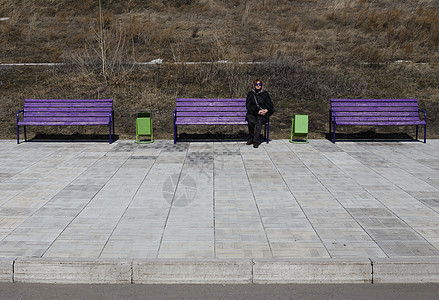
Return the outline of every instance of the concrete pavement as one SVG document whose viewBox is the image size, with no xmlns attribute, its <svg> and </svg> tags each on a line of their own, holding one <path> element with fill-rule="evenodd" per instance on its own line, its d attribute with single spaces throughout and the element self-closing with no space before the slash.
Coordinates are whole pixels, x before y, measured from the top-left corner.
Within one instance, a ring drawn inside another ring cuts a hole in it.
<svg viewBox="0 0 439 300">
<path fill-rule="evenodd" d="M 426 144 L 418 142 L 338 142 L 334 144 L 326 140 L 311 140 L 309 144 L 292 144 L 285 140 L 274 140 L 255 149 L 242 142 L 181 142 L 176 145 L 171 141 L 157 140 L 152 144 L 136 144 L 132 141 L 118 141 L 112 144 L 88 142 L 28 142 L 17 145 L 14 141 L 0 141 L 0 281 L 22 282 L 230 283 L 349 282 L 439 282 L 439 140 L 428 140 Z"/>
</svg>

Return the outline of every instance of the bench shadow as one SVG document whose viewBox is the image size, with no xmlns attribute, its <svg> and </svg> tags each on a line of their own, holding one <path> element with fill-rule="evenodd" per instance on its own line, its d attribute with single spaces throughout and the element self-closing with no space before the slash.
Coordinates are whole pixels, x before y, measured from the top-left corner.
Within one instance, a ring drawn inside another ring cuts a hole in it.
<svg viewBox="0 0 439 300">
<path fill-rule="evenodd" d="M 208 132 L 204 133 L 183 133 L 179 134 L 177 142 L 241 142 L 247 140 L 247 134 L 243 132 L 234 133 L 230 134 L 224 133 L 215 133 Z"/>
<path fill-rule="evenodd" d="M 31 139 L 27 139 L 26 143 L 27 142 L 84 142 L 109 142 L 109 135 L 101 134 L 77 134 L 79 133 L 67 135 L 63 134 L 44 134 L 38 133 Z M 114 134 L 112 138 L 112 142 L 119 140 L 119 135 Z"/>
<path fill-rule="evenodd" d="M 401 141 L 408 142 L 422 142 L 421 138 L 423 139 L 422 133 L 418 136 L 418 140 L 414 139 L 416 138 L 406 133 L 377 133 L 373 131 L 369 130 L 370 131 L 364 131 L 353 133 L 342 133 L 336 132 L 336 142 L 374 142 L 378 141 L 383 142 L 403 142 Z M 326 139 L 332 142 L 333 134 L 326 132 L 322 132 L 325 136 Z"/>
</svg>

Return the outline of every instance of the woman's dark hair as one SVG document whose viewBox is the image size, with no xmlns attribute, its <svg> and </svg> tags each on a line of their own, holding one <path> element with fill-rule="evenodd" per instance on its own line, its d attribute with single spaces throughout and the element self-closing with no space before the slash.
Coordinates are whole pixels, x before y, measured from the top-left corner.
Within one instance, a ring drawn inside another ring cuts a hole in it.
<svg viewBox="0 0 439 300">
<path fill-rule="evenodd" d="M 260 83 L 262 88 L 262 84 L 263 85 L 261 80 L 260 79 L 256 79 L 253 81 L 253 85 L 254 87 L 256 83 Z"/>
</svg>

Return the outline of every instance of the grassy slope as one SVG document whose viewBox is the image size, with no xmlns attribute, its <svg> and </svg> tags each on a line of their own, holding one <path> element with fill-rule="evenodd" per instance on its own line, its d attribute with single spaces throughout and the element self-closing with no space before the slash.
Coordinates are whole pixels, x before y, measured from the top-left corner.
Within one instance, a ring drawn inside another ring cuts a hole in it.
<svg viewBox="0 0 439 300">
<path fill-rule="evenodd" d="M 54 68 L 30 67 L 17 68 L 1 67 L 0 72 L 0 87 L 2 91 L 0 102 L 0 138 L 15 138 L 15 114 L 22 106 L 25 98 L 87 98 L 110 97 L 115 99 L 117 133 L 123 138 L 134 139 L 134 116 L 138 110 L 150 110 L 153 114 L 155 137 L 160 138 L 172 138 L 172 113 L 176 97 L 244 97 L 255 76 L 265 81 L 278 109 L 272 120 L 273 138 L 288 138 L 292 114 L 309 113 L 311 137 L 324 138 L 327 131 L 327 113 L 330 98 L 344 97 L 385 98 L 418 98 L 429 115 L 429 137 L 439 137 L 438 107 L 439 95 L 438 56 L 439 30 L 439 11 L 434 5 L 434 1 L 410 1 L 370 0 L 294 1 L 254 0 L 119 1 L 103 0 L 103 22 L 99 23 L 99 12 L 96 1 L 3 0 L 0 7 L 0 17 L 9 15 L 10 21 L 0 22 L 0 55 L 2 62 L 65 62 L 67 66 Z M 106 128 L 56 128 L 40 127 L 31 129 L 31 133 L 106 133 Z M 173 65 L 175 61 L 261 61 L 263 65 Z M 238 133 L 246 128 L 188 128 L 188 132 L 215 132 Z M 99 36 L 100 24 L 104 27 L 104 39 L 106 50 L 106 76 L 102 74 L 102 61 Z M 133 66 L 132 61 L 150 61 L 159 57 L 169 64 L 145 67 Z M 373 128 L 378 132 L 400 132 L 413 134 L 414 128 Z M 366 131 L 370 128 L 348 128 L 345 132 Z M 398 60 L 409 60 L 414 63 L 393 63 Z"/>
</svg>

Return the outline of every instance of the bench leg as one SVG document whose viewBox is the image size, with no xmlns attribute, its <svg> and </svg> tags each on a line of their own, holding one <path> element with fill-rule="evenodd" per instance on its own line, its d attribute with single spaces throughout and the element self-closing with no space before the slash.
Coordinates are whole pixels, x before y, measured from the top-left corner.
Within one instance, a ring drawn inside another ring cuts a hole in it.
<svg viewBox="0 0 439 300">
<path fill-rule="evenodd" d="M 114 110 L 112 113 L 112 121 L 113 133 L 113 137 L 115 133 L 115 125 Z"/>
<path fill-rule="evenodd" d="M 178 143 L 177 142 L 177 127 L 174 123 L 174 144 Z"/>
<path fill-rule="evenodd" d="M 17 144 L 19 144 L 19 125 L 17 125 Z"/>
<path fill-rule="evenodd" d="M 269 141 L 269 123 L 266 123 L 265 127 L 266 135 L 266 142 L 268 145 Z"/>
<path fill-rule="evenodd" d="M 332 132 L 331 121 L 329 123 L 329 136 L 331 137 L 332 136 Z"/>
<path fill-rule="evenodd" d="M 112 123 L 110 120 L 109 129 L 109 144 L 113 143 L 112 142 L 112 130 L 111 132 L 112 127 Z"/>
<path fill-rule="evenodd" d="M 330 137 L 332 133 L 332 130 L 331 126 L 332 120 L 331 115 L 332 117 L 331 112 L 330 110 L 329 113 L 329 131 Z"/>
<path fill-rule="evenodd" d="M 27 141 L 26 126 L 26 125 L 23 126 L 24 130 L 24 141 L 26 142 Z"/>
<path fill-rule="evenodd" d="M 336 126 L 334 121 L 332 128 L 333 126 L 333 139 L 332 141 L 335 145 L 335 138 Z"/>
<path fill-rule="evenodd" d="M 418 140 L 418 125 L 416 125 L 416 140 Z"/>
<path fill-rule="evenodd" d="M 424 143 L 426 143 L 426 138 L 427 126 L 425 123 L 424 128 Z"/>
</svg>

